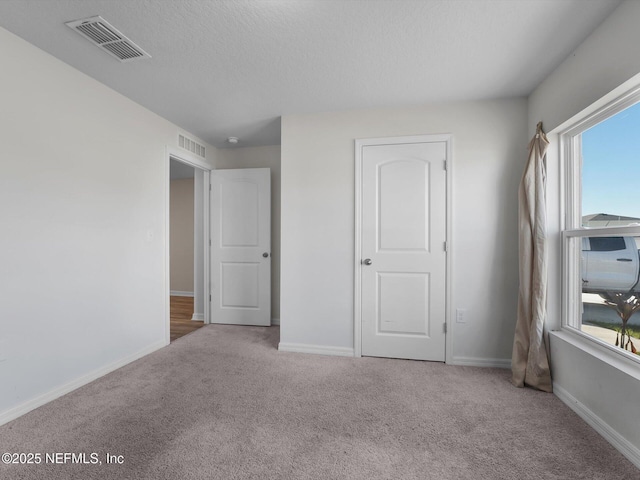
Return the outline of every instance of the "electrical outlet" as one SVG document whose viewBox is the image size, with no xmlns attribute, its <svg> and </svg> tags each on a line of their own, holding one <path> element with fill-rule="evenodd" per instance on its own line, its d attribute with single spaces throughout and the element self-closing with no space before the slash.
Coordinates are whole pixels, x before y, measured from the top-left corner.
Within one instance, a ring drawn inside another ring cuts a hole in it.
<svg viewBox="0 0 640 480">
<path fill-rule="evenodd" d="M 456 323 L 466 323 L 466 310 L 464 309 L 459 308 L 457 309 L 456 310 Z"/>
</svg>

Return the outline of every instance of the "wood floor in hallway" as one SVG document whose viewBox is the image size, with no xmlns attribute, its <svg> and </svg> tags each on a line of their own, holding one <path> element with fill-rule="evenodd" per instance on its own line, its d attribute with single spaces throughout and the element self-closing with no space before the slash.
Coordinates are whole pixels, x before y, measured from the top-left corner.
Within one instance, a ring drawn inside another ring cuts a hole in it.
<svg viewBox="0 0 640 480">
<path fill-rule="evenodd" d="M 172 342 L 177 339 L 202 327 L 204 323 L 201 321 L 195 321 L 191 320 L 193 313 L 194 297 L 172 296 L 170 298 L 170 341 Z"/>
</svg>

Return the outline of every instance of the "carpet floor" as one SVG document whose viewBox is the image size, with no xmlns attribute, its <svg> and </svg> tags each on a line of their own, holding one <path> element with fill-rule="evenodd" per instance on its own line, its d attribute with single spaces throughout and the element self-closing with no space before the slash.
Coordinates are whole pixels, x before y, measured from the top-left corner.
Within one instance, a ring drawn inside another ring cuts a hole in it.
<svg viewBox="0 0 640 480">
<path fill-rule="evenodd" d="M 496 479 L 638 479 L 640 472 L 635 467 L 553 395 L 511 386 L 508 371 L 389 359 L 333 357 L 277 352 L 278 328 L 207 325 L 168 346 L 0 427 L 0 452 L 29 452 L 42 454 L 40 465 L 0 464 L 0 479 L 393 479 Z M 107 453 L 114 462 L 106 463 Z"/>
</svg>

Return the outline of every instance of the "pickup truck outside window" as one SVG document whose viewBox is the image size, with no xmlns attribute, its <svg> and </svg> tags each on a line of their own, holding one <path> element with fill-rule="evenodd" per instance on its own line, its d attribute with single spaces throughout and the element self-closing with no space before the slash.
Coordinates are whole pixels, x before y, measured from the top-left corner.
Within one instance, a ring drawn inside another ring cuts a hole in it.
<svg viewBox="0 0 640 480">
<path fill-rule="evenodd" d="M 590 250 L 583 250 L 581 258 L 582 288 L 583 293 L 597 293 L 610 291 L 621 292 L 626 292 L 637 289 L 640 272 L 640 258 L 635 238 L 630 236 L 619 236 L 617 237 L 586 237 L 590 245 Z"/>
</svg>

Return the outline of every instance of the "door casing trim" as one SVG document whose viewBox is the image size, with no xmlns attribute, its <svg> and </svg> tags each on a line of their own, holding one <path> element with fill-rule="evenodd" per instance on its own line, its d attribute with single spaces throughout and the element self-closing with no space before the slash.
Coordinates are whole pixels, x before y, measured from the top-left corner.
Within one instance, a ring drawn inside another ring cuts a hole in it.
<svg viewBox="0 0 640 480">
<path fill-rule="evenodd" d="M 361 293 L 362 279 L 361 275 L 362 241 L 362 151 L 364 146 L 445 142 L 446 146 L 446 242 L 447 246 L 446 257 L 446 267 L 445 322 L 446 326 L 445 349 L 445 363 L 452 364 L 453 340 L 451 320 L 452 316 L 451 309 L 452 302 L 453 242 L 452 228 L 453 220 L 452 195 L 453 173 L 453 134 L 426 134 L 422 135 L 360 139 L 355 140 L 355 199 L 354 272 L 354 331 L 354 357 L 362 357 L 362 318 L 361 307 L 362 297 Z"/>
</svg>

